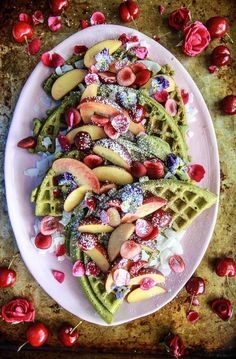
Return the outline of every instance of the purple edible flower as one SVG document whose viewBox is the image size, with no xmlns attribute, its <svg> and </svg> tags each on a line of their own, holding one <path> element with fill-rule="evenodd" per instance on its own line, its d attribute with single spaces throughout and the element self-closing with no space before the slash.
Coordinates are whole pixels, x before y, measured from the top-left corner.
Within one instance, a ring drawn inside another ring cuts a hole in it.
<svg viewBox="0 0 236 359">
<path fill-rule="evenodd" d="M 98 70 L 103 72 L 108 70 L 109 68 L 109 64 L 114 60 L 112 56 L 109 55 L 109 50 L 105 48 L 101 51 L 102 52 L 96 54 L 95 57 L 96 62 L 95 66 L 97 69 Z"/>
<path fill-rule="evenodd" d="M 161 92 L 167 88 L 169 87 L 169 82 L 165 77 L 160 75 L 161 76 L 158 76 L 152 80 L 152 94 L 155 94 L 157 92 Z"/>
<path fill-rule="evenodd" d="M 187 166 L 185 162 L 179 157 L 172 153 L 167 156 L 166 163 L 169 170 L 173 175 L 178 174 L 176 175 L 180 175 L 187 172 Z"/>
<path fill-rule="evenodd" d="M 118 287 L 115 287 L 113 290 L 115 291 L 116 299 L 123 299 L 126 293 L 127 293 L 128 287 L 126 286 L 122 286 Z"/>
</svg>

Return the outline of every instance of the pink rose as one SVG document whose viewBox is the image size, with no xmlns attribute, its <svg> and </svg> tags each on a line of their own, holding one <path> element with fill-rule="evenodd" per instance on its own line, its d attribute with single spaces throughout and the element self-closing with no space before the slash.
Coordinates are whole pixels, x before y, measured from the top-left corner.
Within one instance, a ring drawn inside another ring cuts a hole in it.
<svg viewBox="0 0 236 359">
<path fill-rule="evenodd" d="M 201 22 L 197 21 L 195 21 L 195 22 L 191 24 L 184 28 L 183 32 L 184 34 L 184 38 L 183 42 L 182 49 L 185 54 L 189 56 L 195 56 L 202 52 L 208 45 L 211 39 L 210 35 L 207 29 Z"/>
<path fill-rule="evenodd" d="M 169 24 L 169 26 L 173 29 L 178 31 L 182 30 L 182 32 L 184 28 L 190 20 L 191 19 L 191 15 L 190 11 L 186 8 L 182 7 L 170 13 L 168 20 Z"/>
<path fill-rule="evenodd" d="M 14 299 L 5 304 L 2 308 L 2 314 L 1 312 L 2 317 L 5 321 L 10 323 L 19 322 L 29 322 L 34 321 L 35 315 L 35 311 L 34 306 L 32 302 L 26 299 L 20 298 L 16 299 Z"/>
</svg>

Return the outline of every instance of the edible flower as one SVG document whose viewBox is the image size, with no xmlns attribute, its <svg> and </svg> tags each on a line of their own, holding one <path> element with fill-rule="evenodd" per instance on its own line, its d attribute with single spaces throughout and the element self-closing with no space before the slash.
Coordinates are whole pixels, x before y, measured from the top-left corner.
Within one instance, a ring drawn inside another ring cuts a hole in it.
<svg viewBox="0 0 236 359">
<path fill-rule="evenodd" d="M 98 75 L 95 73 L 89 73 L 85 76 L 84 80 L 86 84 L 86 85 L 95 84 L 99 85 L 100 83 L 100 81 Z"/>
<path fill-rule="evenodd" d="M 229 300 L 222 298 L 220 299 L 216 299 L 212 301 L 211 306 L 212 309 L 214 313 L 218 315 L 220 318 L 221 319 L 225 321 L 230 319 L 232 317 L 233 311 L 232 304 Z"/>
<path fill-rule="evenodd" d="M 41 11 L 40 10 L 36 10 L 32 16 L 32 19 L 33 23 L 35 26 L 43 23 L 44 21 L 44 17 Z"/>
<path fill-rule="evenodd" d="M 60 16 L 50 16 L 48 19 L 48 25 L 49 29 L 53 32 L 57 32 L 62 26 L 62 21 Z"/>
<path fill-rule="evenodd" d="M 143 192 L 141 187 L 138 183 L 137 185 L 127 185 L 123 188 L 121 196 L 122 204 L 121 203 L 121 208 L 124 213 L 135 213 L 138 207 L 142 205 L 144 197 L 143 196 Z"/>
<path fill-rule="evenodd" d="M 185 162 L 179 157 L 172 153 L 167 156 L 167 166 L 169 170 L 173 175 L 177 175 L 182 176 L 180 175 L 186 174 L 188 168 Z"/>
<path fill-rule="evenodd" d="M 169 87 L 169 82 L 165 77 L 160 75 L 161 76 L 158 76 L 152 80 L 152 85 L 151 89 L 152 93 L 150 94 L 155 94 L 157 92 L 161 92 L 165 90 L 165 89 Z"/>
<path fill-rule="evenodd" d="M 41 55 L 41 60 L 44 65 L 50 67 L 55 67 L 61 66 L 63 65 L 65 61 L 64 58 L 57 53 L 54 53 L 46 52 Z"/>
<path fill-rule="evenodd" d="M 177 358 L 181 357 L 184 353 L 184 345 L 182 339 L 177 334 L 169 333 L 164 339 L 163 344 L 164 344 L 167 351 L 169 353 Z"/>
<path fill-rule="evenodd" d="M 28 44 L 27 49 L 28 54 L 30 55 L 34 55 L 39 52 L 41 46 L 41 42 L 39 38 L 34 38 L 36 39 L 32 39 L 32 41 Z"/>
<path fill-rule="evenodd" d="M 142 46 L 135 46 L 131 48 L 131 53 L 132 53 L 139 59 L 145 59 L 147 57 L 148 53 L 148 49 L 146 47 Z"/>
<path fill-rule="evenodd" d="M 95 66 L 97 69 L 98 70 L 104 72 L 109 70 L 109 64 L 113 61 L 113 57 L 109 55 L 109 50 L 105 48 L 100 52 L 95 55 L 95 58 L 96 62 Z"/>
<path fill-rule="evenodd" d="M 127 294 L 128 288 L 127 286 L 116 286 L 113 290 L 115 291 L 116 299 L 123 299 L 126 294 Z"/>
<path fill-rule="evenodd" d="M 10 323 L 29 322 L 34 321 L 35 317 L 35 310 L 34 306 L 32 302 L 26 299 L 22 298 L 18 298 L 8 301 L 2 308 L 1 315 L 4 321 Z"/>
<path fill-rule="evenodd" d="M 121 92 L 117 92 L 116 96 L 116 100 L 125 108 L 128 109 L 132 109 L 135 105 L 136 107 L 137 101 L 137 96 L 135 92 L 129 91 L 123 91 Z"/>
</svg>

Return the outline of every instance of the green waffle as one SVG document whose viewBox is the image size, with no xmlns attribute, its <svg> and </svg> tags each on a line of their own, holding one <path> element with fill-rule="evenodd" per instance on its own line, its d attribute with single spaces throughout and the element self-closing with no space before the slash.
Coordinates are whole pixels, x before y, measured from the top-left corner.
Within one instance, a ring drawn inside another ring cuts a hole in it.
<svg viewBox="0 0 236 359">
<path fill-rule="evenodd" d="M 89 277 L 85 275 L 86 276 L 78 277 L 78 281 L 80 285 L 82 290 L 94 308 L 97 312 L 102 318 L 105 321 L 109 324 L 112 323 L 113 319 L 113 313 L 112 313 L 103 305 L 104 301 L 104 300 L 101 296 L 94 292 L 94 288 L 99 286 L 101 280 L 97 278 L 93 278 L 93 288 L 91 285 L 89 281 Z M 72 260 L 73 263 L 78 260 L 84 261 L 83 254 L 77 245 L 77 240 L 70 239 L 70 256 Z M 108 303 L 108 298 L 107 296 L 106 302 Z M 112 301 L 111 304 L 112 306 Z"/>
<path fill-rule="evenodd" d="M 145 195 L 152 195 L 161 197 L 166 199 L 168 202 L 164 209 L 168 211 L 173 217 L 173 221 L 172 228 L 176 231 L 180 231 L 184 229 L 190 225 L 195 218 L 199 215 L 206 209 L 212 206 L 217 200 L 217 196 L 206 189 L 203 189 L 191 183 L 183 181 L 171 179 L 163 179 L 161 180 L 154 181 L 149 181 L 141 183 L 141 186 L 143 190 Z"/>
<path fill-rule="evenodd" d="M 139 96 L 139 101 L 141 105 L 145 106 L 147 113 L 146 117 L 148 118 L 147 131 L 148 134 L 158 136 L 169 144 L 172 151 L 174 153 L 180 157 L 185 161 L 188 161 L 187 146 L 184 138 L 174 119 L 167 113 L 163 106 L 159 104 L 156 100 L 147 95 L 144 90 Z"/>
<path fill-rule="evenodd" d="M 185 108 L 180 91 L 177 87 L 176 90 L 170 93 L 170 98 L 175 100 L 177 104 L 177 110 L 178 108 L 177 114 L 173 117 L 177 125 L 181 132 L 184 139 L 185 139 L 185 134 L 188 126 L 187 124 L 187 120 Z"/>
</svg>

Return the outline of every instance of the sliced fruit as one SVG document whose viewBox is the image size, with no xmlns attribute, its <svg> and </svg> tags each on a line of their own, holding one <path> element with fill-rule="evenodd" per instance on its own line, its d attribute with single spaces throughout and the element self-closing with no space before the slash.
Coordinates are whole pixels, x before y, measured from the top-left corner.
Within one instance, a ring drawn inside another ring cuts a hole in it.
<svg viewBox="0 0 236 359">
<path fill-rule="evenodd" d="M 95 64 L 96 62 L 95 58 L 96 54 L 100 53 L 102 50 L 106 48 L 108 50 L 110 55 L 120 48 L 119 47 L 122 45 L 122 42 L 118 40 L 106 40 L 96 44 L 87 50 L 84 57 L 84 65 L 88 68 Z"/>
<path fill-rule="evenodd" d="M 122 168 L 113 166 L 100 166 L 92 170 L 94 174 L 99 180 L 99 181 L 103 182 L 107 181 L 112 182 L 119 185 L 124 185 L 133 183 L 133 178 L 129 172 Z"/>
<path fill-rule="evenodd" d="M 113 278 L 113 274 L 118 268 L 122 268 L 127 270 L 128 272 L 133 262 L 131 260 L 121 259 L 120 258 L 116 260 L 111 269 L 105 280 L 105 288 L 107 293 L 110 293 L 113 289 L 115 285 Z"/>
<path fill-rule="evenodd" d="M 134 84 L 138 86 L 142 86 L 146 84 L 149 80 L 151 76 L 151 72 L 149 70 L 145 69 L 143 70 L 139 71 L 141 72 L 136 73 L 136 78 Z"/>
<path fill-rule="evenodd" d="M 112 272 L 110 272 L 107 276 L 105 282 L 105 288 L 107 293 L 111 293 L 113 289 L 114 285 L 114 282 Z"/>
<path fill-rule="evenodd" d="M 105 249 L 102 245 L 98 244 L 92 249 L 84 252 L 97 264 L 97 265 L 103 272 L 107 272 L 110 266 L 108 259 L 106 250 Z"/>
<path fill-rule="evenodd" d="M 77 133 L 82 131 L 83 132 L 88 132 L 90 135 L 92 140 L 96 140 L 101 139 L 106 137 L 104 130 L 100 127 L 95 125 L 85 125 L 73 129 L 67 133 L 65 137 L 68 139 L 70 144 L 72 144 L 74 143 L 74 139 Z"/>
<path fill-rule="evenodd" d="M 94 147 L 93 148 L 93 152 L 98 155 L 99 155 L 114 164 L 129 170 L 131 162 L 131 157 L 129 153 L 124 146 L 115 141 L 109 139 L 105 139 L 103 140 L 97 141 Z"/>
<path fill-rule="evenodd" d="M 51 92 L 53 99 L 58 100 L 65 96 L 68 93 L 73 89 L 80 83 L 82 82 L 87 72 L 86 70 L 76 69 L 75 69 L 65 73 L 65 74 L 57 78 L 52 87 Z"/>
<path fill-rule="evenodd" d="M 153 61 L 149 60 L 139 60 L 137 64 L 141 64 L 145 66 L 146 68 L 152 72 L 152 76 L 154 76 L 161 70 L 161 66 L 157 63 Z"/>
<path fill-rule="evenodd" d="M 92 169 L 99 166 L 103 164 L 104 160 L 99 156 L 92 154 L 90 154 L 88 155 L 83 158 L 83 162 L 90 168 Z M 100 194 L 101 192 L 101 187 L 100 189 Z"/>
<path fill-rule="evenodd" d="M 101 220 L 94 218 L 86 218 L 79 226 L 78 228 L 79 232 L 84 233 L 107 233 L 112 232 L 114 228 L 111 226 L 107 224 L 103 224 L 101 221 Z"/>
<path fill-rule="evenodd" d="M 116 79 L 117 79 L 117 83 L 122 86 L 129 86 L 133 84 L 135 82 L 136 78 L 135 74 L 134 73 L 130 67 L 125 67 L 118 71 Z"/>
<path fill-rule="evenodd" d="M 117 186 L 113 183 L 107 183 L 109 184 L 105 184 L 100 187 L 100 194 L 106 193 L 112 189 L 115 188 L 116 190 Z"/>
<path fill-rule="evenodd" d="M 86 123 L 90 123 L 91 121 L 91 116 L 95 114 L 94 113 L 107 117 L 113 117 L 117 115 L 122 112 L 122 109 L 116 103 L 104 98 L 100 97 L 88 97 L 90 98 L 85 98 L 79 105 L 79 109 L 81 114 L 82 120 Z"/>
<path fill-rule="evenodd" d="M 55 160 L 53 163 L 52 168 L 55 172 L 55 175 L 64 174 L 62 173 L 68 172 L 72 174 L 80 185 L 85 185 L 96 193 L 99 193 L 100 189 L 100 184 L 98 179 L 93 171 L 83 163 L 77 160 L 70 158 L 62 158 Z"/>
<path fill-rule="evenodd" d="M 129 303 L 133 303 L 148 299 L 161 294 L 163 294 L 167 291 L 163 288 L 158 286 L 155 286 L 147 290 L 142 290 L 141 288 L 137 288 L 130 292 L 126 298 Z"/>
<path fill-rule="evenodd" d="M 109 209 L 108 207 L 107 213 L 109 217 L 109 225 L 111 225 L 113 227 L 117 227 L 120 223 L 121 222 L 120 215 L 119 211 L 114 207 L 110 207 Z"/>
<path fill-rule="evenodd" d="M 108 84 L 115 84 L 116 82 L 116 77 L 114 73 L 109 71 L 106 72 L 100 73 L 98 73 L 98 75 L 99 77 L 102 82 Z"/>
<path fill-rule="evenodd" d="M 88 190 L 88 188 L 85 184 L 84 186 L 81 186 L 72 191 L 67 197 L 64 203 L 64 210 L 67 212 L 71 212 L 74 208 L 78 206 L 83 199 L 85 194 Z"/>
<path fill-rule="evenodd" d="M 91 118 L 92 123 L 99 126 L 103 127 L 104 126 L 110 122 L 109 118 L 103 116 L 97 115 L 93 115 Z"/>
<path fill-rule="evenodd" d="M 126 241 L 121 245 L 120 252 L 121 257 L 127 259 L 131 259 L 135 257 L 136 256 L 141 253 L 141 248 L 140 244 L 137 243 L 132 240 L 127 240 L 129 241 Z"/>
<path fill-rule="evenodd" d="M 134 274 L 130 281 L 130 285 L 137 285 L 141 284 L 142 280 L 145 278 L 152 278 L 157 283 L 163 283 L 165 282 L 165 278 L 159 271 L 154 268 L 142 268 L 138 273 Z"/>
<path fill-rule="evenodd" d="M 154 212 L 158 209 L 165 205 L 167 202 L 166 200 L 160 197 L 151 197 L 144 199 L 143 203 L 137 210 L 134 214 L 130 214 L 128 213 L 123 216 L 121 222 L 124 223 L 128 223 L 132 222 L 136 219 L 141 218 L 143 218 L 149 215 Z"/>
<path fill-rule="evenodd" d="M 142 132 L 145 132 L 145 128 L 143 124 L 141 123 L 136 123 L 132 121 L 130 122 L 129 131 L 130 131 L 134 134 L 136 135 Z"/>
<path fill-rule="evenodd" d="M 141 62 L 137 62 L 133 64 L 130 66 L 132 70 L 135 74 L 143 70 L 144 70 L 148 68 L 140 61 Z"/>
<path fill-rule="evenodd" d="M 129 223 L 125 223 L 118 226 L 112 233 L 109 239 L 108 246 L 108 254 L 110 261 L 112 261 L 119 255 L 121 246 L 124 242 L 128 240 L 134 232 L 135 227 L 133 224 Z"/>
<path fill-rule="evenodd" d="M 89 85 L 85 88 L 85 89 L 81 97 L 81 102 L 84 98 L 91 97 L 95 97 L 97 96 L 98 86 L 98 85 L 94 83 Z"/>
</svg>

